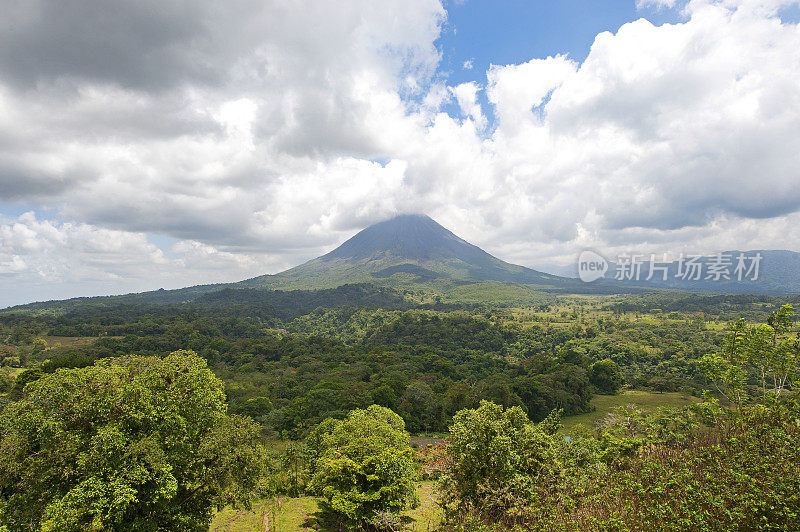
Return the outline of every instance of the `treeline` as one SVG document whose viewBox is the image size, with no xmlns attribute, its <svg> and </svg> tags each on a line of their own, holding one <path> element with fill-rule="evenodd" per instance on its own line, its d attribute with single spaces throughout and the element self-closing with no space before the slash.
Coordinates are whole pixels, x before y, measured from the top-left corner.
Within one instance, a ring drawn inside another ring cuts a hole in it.
<svg viewBox="0 0 800 532">
<path fill-rule="evenodd" d="M 66 350 L 37 371 L 49 372 L 58 368 L 89 365 L 93 360 L 133 353 L 147 355 L 168 352 L 176 345 L 183 345 L 198 352 L 223 380 L 231 411 L 251 416 L 279 434 L 294 436 L 326 417 L 340 417 L 349 410 L 378 404 L 399 412 L 412 432 L 436 432 L 444 430 L 455 411 L 478 404 L 479 398 L 488 398 L 500 404 L 521 406 L 535 419 L 540 419 L 556 407 L 573 414 L 588 411 L 592 391 L 586 368 L 556 358 L 530 368 L 509 362 L 493 353 L 463 348 L 447 349 L 428 346 L 348 346 L 335 340 L 291 335 L 272 338 L 227 340 L 213 335 L 206 336 L 191 327 L 155 337 L 101 338 L 91 347 Z"/>
<path fill-rule="evenodd" d="M 328 416 L 340 417 L 350 410 L 378 403 L 399 412 L 412 432 L 443 432 L 456 410 L 477 405 L 479 398 L 489 398 L 501 405 L 520 406 L 534 419 L 541 419 L 556 407 L 570 414 L 588 411 L 593 389 L 589 376 L 590 357 L 576 357 L 558 347 L 572 334 L 557 330 L 539 332 L 537 344 L 550 350 L 530 361 L 522 361 L 518 355 L 519 332 L 483 317 L 464 312 L 442 313 L 418 310 L 388 312 L 384 310 L 371 311 L 377 318 L 347 340 L 291 332 L 274 328 L 275 323 L 255 316 L 239 317 L 223 313 L 203 315 L 197 313 L 171 314 L 160 307 L 162 314 L 144 313 L 139 309 L 119 308 L 89 320 L 69 313 L 63 317 L 2 319 L 16 336 L 66 336 L 66 332 L 91 332 L 100 336 L 91 345 L 51 348 L 42 354 L 49 362 L 20 376 L 20 385 L 42 372 L 51 372 L 60 367 L 88 366 L 93 360 L 130 354 L 162 356 L 177 349 L 191 349 L 198 353 L 223 380 L 231 411 L 252 416 L 279 435 L 296 435 Z M 371 312 L 361 308 L 349 314 L 363 313 Z"/>
<path fill-rule="evenodd" d="M 608 304 L 604 307 L 618 313 L 634 312 L 651 313 L 665 313 L 676 312 L 686 314 L 698 314 L 702 317 L 712 317 L 719 320 L 728 321 L 744 318 L 750 321 L 764 321 L 769 313 L 786 304 L 798 305 L 800 298 L 796 296 L 773 296 L 746 294 L 726 294 L 714 295 L 688 294 L 680 292 L 665 292 L 663 293 L 649 293 L 630 296 L 621 301 Z"/>
<path fill-rule="evenodd" d="M 593 392 L 612 393 L 623 383 L 639 388 L 699 395 L 709 384 L 698 363 L 705 354 L 719 350 L 724 335 L 693 316 L 655 314 L 655 320 L 636 320 L 625 314 L 587 312 L 578 308 L 569 312 L 540 307 L 528 322 L 511 310 L 475 307 L 460 309 L 433 302 L 424 303 L 416 295 L 362 285 L 350 285 L 332 290 L 283 292 L 252 290 L 227 290 L 200 296 L 193 304 L 180 305 L 83 306 L 60 315 L 0 314 L 0 365 L 32 366 L 50 359 L 43 367 L 21 374 L 15 387 L 59 367 L 79 367 L 91 364 L 94 360 L 130 354 L 161 356 L 183 348 L 196 351 L 223 380 L 231 412 L 253 416 L 276 435 L 295 436 L 327 416 L 340 417 L 350 410 L 378 403 L 399 413 L 412 433 L 444 431 L 456 410 L 475 407 L 480 397 L 505 406 L 520 406 L 532 420 L 542 420 L 552 409 L 562 409 L 566 415 L 589 411 Z M 92 337 L 91 342 L 70 346 L 46 345 L 45 337 Z M 666 308 L 672 295 L 649 302 Z"/>
</svg>

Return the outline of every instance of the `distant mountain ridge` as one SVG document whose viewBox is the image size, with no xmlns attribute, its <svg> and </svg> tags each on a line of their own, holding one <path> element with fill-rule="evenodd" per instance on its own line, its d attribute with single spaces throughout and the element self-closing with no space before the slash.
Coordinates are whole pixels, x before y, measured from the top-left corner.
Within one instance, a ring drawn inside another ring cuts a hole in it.
<svg viewBox="0 0 800 532">
<path fill-rule="evenodd" d="M 668 289 L 730 293 L 792 294 L 800 293 L 800 252 L 761 250 L 763 257 L 759 281 L 747 284 L 733 282 L 683 281 L 675 277 L 677 265 L 670 265 L 668 281 L 613 280 L 617 265 L 612 263 L 604 279 L 585 283 L 576 278 L 550 274 L 506 262 L 467 242 L 425 215 L 405 214 L 369 226 L 326 254 L 280 273 L 260 276 L 235 283 L 192 286 L 175 290 L 162 290 L 117 296 L 90 297 L 29 304 L 11 308 L 33 312 L 66 311 L 84 306 L 143 305 L 179 305 L 193 301 L 212 306 L 228 302 L 253 304 L 261 296 L 273 306 L 280 306 L 293 297 L 301 297 L 309 304 L 321 297 L 325 300 L 340 300 L 345 304 L 384 304 L 390 300 L 393 306 L 401 305 L 391 295 L 362 288 L 352 288 L 322 296 L 291 294 L 286 291 L 335 289 L 347 285 L 367 285 L 400 290 L 420 290 L 471 303 L 504 301 L 528 304 L 545 294 L 574 293 L 619 294 L 658 289 Z M 281 292 L 268 294 L 264 291 Z"/>
<path fill-rule="evenodd" d="M 641 280 L 624 279 L 620 282 L 633 286 L 644 286 L 654 288 L 727 293 L 780 294 L 791 294 L 800 293 L 800 253 L 786 250 L 750 250 L 746 251 L 732 250 L 697 258 L 699 277 L 688 271 L 686 256 L 683 265 L 677 260 L 666 263 L 653 263 L 654 267 L 666 267 L 666 281 L 662 271 L 657 270 L 649 281 L 644 279 L 649 275 L 651 266 L 650 260 L 641 263 Z M 744 258 L 744 267 L 751 268 L 754 257 L 759 257 L 757 268 L 749 272 L 736 272 L 739 256 Z M 611 262 L 605 279 L 614 279 L 622 265 Z M 729 262 L 718 267 L 723 276 L 715 273 L 709 268 L 720 261 Z"/>
</svg>

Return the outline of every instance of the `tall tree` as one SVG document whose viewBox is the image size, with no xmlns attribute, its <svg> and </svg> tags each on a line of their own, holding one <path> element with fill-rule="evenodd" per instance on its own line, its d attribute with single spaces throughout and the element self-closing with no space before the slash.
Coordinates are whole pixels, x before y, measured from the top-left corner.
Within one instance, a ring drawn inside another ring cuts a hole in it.
<svg viewBox="0 0 800 532">
<path fill-rule="evenodd" d="M 164 358 L 131 356 L 105 360 L 81 369 L 61 369 L 26 385 L 22 399 L 10 404 L 0 415 L 0 519 L 10 531 L 35 530 L 50 531 L 107 530 L 120 531 L 207 530 L 214 507 L 232 503 L 247 506 L 261 479 L 262 457 L 259 427 L 247 418 L 227 416 L 222 383 L 207 369 L 206 362 L 191 352 L 179 351 Z"/>
<path fill-rule="evenodd" d="M 315 473 L 311 483 L 311 489 L 323 495 L 329 510 L 349 519 L 371 521 L 381 512 L 397 512 L 418 502 L 413 482 L 416 477 L 415 465 L 402 418 L 387 408 L 373 405 L 364 410 L 352 410 L 344 420 L 325 420 L 311 432 L 307 443 L 312 452 L 318 456 Z"/>
</svg>

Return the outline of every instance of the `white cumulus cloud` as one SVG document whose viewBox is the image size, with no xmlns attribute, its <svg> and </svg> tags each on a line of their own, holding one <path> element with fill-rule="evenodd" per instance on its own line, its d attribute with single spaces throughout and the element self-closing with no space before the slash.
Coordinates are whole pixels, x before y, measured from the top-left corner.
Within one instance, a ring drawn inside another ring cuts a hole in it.
<svg viewBox="0 0 800 532">
<path fill-rule="evenodd" d="M 570 258 L 583 246 L 661 253 L 690 247 L 796 248 L 800 192 L 800 29 L 796 22 L 781 19 L 782 8 L 798 3 L 780 0 L 694 0 L 682 5 L 682 22 L 655 26 L 643 18 L 597 36 L 586 59 L 579 63 L 566 54 L 491 67 L 471 81 L 451 85 L 437 70 L 441 56 L 436 44 L 447 14 L 438 0 L 258 2 L 114 2 L 99 10 L 93 2 L 60 3 L 52 0 L 1 2 L 5 16 L 0 23 L 0 204 L 21 204 L 47 214 L 7 217 L 0 222 L 0 305 L 18 300 L 159 287 L 236 279 L 280 269 L 327 251 L 362 227 L 401 211 L 424 211 L 464 237 L 502 257 L 532 266 Z M 149 235 L 163 235 L 175 244 L 157 246 Z M 649 1 L 649 6 L 680 7 L 672 1 Z"/>
</svg>

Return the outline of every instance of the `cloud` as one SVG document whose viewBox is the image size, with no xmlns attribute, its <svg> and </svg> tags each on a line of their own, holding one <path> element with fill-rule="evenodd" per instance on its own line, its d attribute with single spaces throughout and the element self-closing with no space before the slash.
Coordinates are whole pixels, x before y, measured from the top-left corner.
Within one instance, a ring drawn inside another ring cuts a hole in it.
<svg viewBox="0 0 800 532">
<path fill-rule="evenodd" d="M 10 7 L 11 16 L 0 28 L 0 41 L 17 46 L 0 56 L 0 149 L 0 198 L 39 203 L 58 209 L 62 217 L 117 229 L 170 234 L 176 237 L 236 245 L 293 246 L 278 225 L 264 227 L 264 220 L 280 219 L 274 197 L 285 196 L 299 181 L 318 188 L 342 164 L 363 172 L 365 179 L 376 174 L 368 159 L 384 158 L 388 148 L 417 131 L 421 117 L 408 113 L 409 100 L 431 79 L 440 55 L 433 44 L 446 14 L 438 1 L 353 2 L 345 6 L 331 2 L 256 3 L 238 2 L 221 11 L 217 2 L 125 4 L 119 11 L 85 2 L 72 2 L 66 15 L 63 3 L 44 1 Z M 321 222 L 318 209 L 291 223 L 298 228 Z M 90 65 L 93 54 L 100 54 L 100 65 Z M 296 242 L 306 246 L 309 239 L 300 235 Z"/>
<path fill-rule="evenodd" d="M 142 233 L 106 229 L 82 223 L 61 223 L 37 218 L 32 211 L 13 218 L 0 218 L 0 281 L 3 285 L 0 307 L 30 301 L 30 291 L 48 290 L 52 298 L 63 298 L 89 294 L 117 294 L 165 287 L 175 288 L 184 286 L 186 278 L 199 278 L 209 282 L 228 282 L 239 279 L 243 273 L 258 274 L 265 268 L 286 267 L 280 258 L 262 253 L 243 254 L 224 252 L 209 245 L 194 241 L 177 241 L 166 254 Z"/>
<path fill-rule="evenodd" d="M 94 277 L 134 288 L 163 279 L 175 286 L 272 272 L 328 250 L 362 227 L 401 211 L 426 211 L 457 233 L 503 257 L 533 266 L 545 259 L 565 258 L 583 246 L 614 249 L 634 245 L 649 253 L 724 242 L 735 248 L 787 247 L 800 209 L 800 131 L 800 31 L 796 22 L 780 20 L 781 8 L 795 2 L 775 0 L 692 0 L 683 7 L 683 22 L 655 26 L 643 18 L 597 36 L 583 63 L 562 55 L 490 67 L 485 78 L 449 86 L 436 44 L 447 14 L 439 1 L 271 2 L 144 2 L 98 6 L 87 1 L 8 3 L 0 28 L 0 201 L 29 205 L 53 219 L 5 220 L 0 255 L 1 282 L 13 275 L 38 282 L 37 294 L 62 283 L 83 283 Z M 182 243 L 160 249 L 147 238 L 163 234 Z M 119 247 L 102 252 L 87 247 L 92 239 L 116 242 Z M 24 247 L 29 230 L 31 245 L 49 249 L 48 254 Z"/>
<path fill-rule="evenodd" d="M 643 9 L 649 7 L 660 9 L 670 9 L 676 6 L 676 0 L 637 0 L 636 5 L 637 9 Z"/>
<path fill-rule="evenodd" d="M 484 129 L 487 123 L 486 117 L 483 114 L 478 98 L 478 94 L 479 88 L 477 84 L 473 82 L 463 83 L 451 88 L 451 90 L 461 110 L 462 115 L 473 120 L 478 129 Z"/>
</svg>

